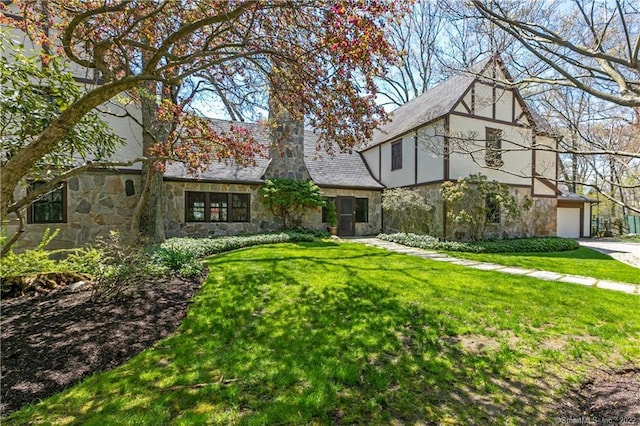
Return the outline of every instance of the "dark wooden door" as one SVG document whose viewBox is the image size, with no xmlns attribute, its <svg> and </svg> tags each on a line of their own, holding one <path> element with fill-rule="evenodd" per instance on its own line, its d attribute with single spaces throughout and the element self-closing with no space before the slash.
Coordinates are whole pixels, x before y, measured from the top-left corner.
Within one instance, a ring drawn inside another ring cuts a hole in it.
<svg viewBox="0 0 640 426">
<path fill-rule="evenodd" d="M 337 197 L 338 230 L 338 234 L 344 236 L 355 235 L 355 197 Z"/>
</svg>

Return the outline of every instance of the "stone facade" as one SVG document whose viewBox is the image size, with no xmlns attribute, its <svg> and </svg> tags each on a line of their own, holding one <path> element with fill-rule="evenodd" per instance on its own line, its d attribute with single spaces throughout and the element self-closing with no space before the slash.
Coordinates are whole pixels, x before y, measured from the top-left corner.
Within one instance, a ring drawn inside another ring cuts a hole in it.
<svg viewBox="0 0 640 426">
<path fill-rule="evenodd" d="M 268 205 L 262 198 L 259 192 L 259 184 L 214 183 L 181 181 L 177 182 L 169 181 L 165 183 L 165 227 L 167 237 L 192 236 L 211 236 L 234 235 L 246 233 L 255 233 L 282 229 L 282 224 L 279 218 L 274 217 Z M 205 192 L 238 193 L 250 193 L 250 222 L 187 222 L 185 211 L 185 195 L 186 191 Z M 369 223 L 356 223 L 356 235 L 372 235 L 380 232 L 381 220 L 380 197 L 381 191 L 376 191 L 327 188 L 321 190 L 326 197 L 347 196 L 369 198 Z M 322 215 L 321 208 L 308 210 L 302 218 L 301 225 L 306 228 L 317 230 L 325 230 L 327 225 L 322 222 Z"/>
<path fill-rule="evenodd" d="M 309 172 L 305 164 L 304 157 L 304 123 L 293 120 L 287 111 L 282 109 L 276 113 L 276 119 L 279 124 L 277 128 L 272 130 L 271 139 L 269 150 L 270 163 L 265 172 L 265 178 L 287 178 L 306 181 L 311 179 Z"/>
<path fill-rule="evenodd" d="M 557 216 L 556 212 L 557 202 L 556 198 L 533 197 L 530 210 L 522 210 L 522 215 L 515 219 L 502 214 L 500 224 L 488 224 L 485 233 L 485 238 L 509 238 L 527 236 L 551 236 L 555 235 Z M 445 215 L 440 192 L 440 184 L 431 184 L 411 188 L 426 198 L 427 202 L 434 207 L 427 217 L 419 218 L 424 225 L 413 232 L 427 234 L 435 237 L 459 240 L 468 239 L 468 234 L 464 227 L 447 222 L 446 237 L 444 233 L 443 219 Z M 384 232 L 400 232 L 399 219 L 388 212 L 384 212 L 384 222 L 383 226 Z M 525 197 L 530 197 L 530 187 L 511 187 L 510 191 L 522 205 Z"/>
<path fill-rule="evenodd" d="M 442 198 L 439 190 L 440 184 L 428 184 L 410 188 L 425 198 L 428 204 L 434 208 L 424 217 L 416 218 L 415 223 L 421 223 L 422 227 L 411 232 L 426 234 L 438 237 L 443 237 L 443 219 Z M 383 228 L 386 233 L 400 232 L 402 228 L 400 222 L 400 218 L 393 215 L 391 212 L 385 211 Z"/>
<path fill-rule="evenodd" d="M 99 237 L 107 236 L 110 230 L 126 232 L 130 229 L 131 219 L 139 198 L 140 184 L 140 175 L 135 173 L 126 173 L 94 172 L 71 177 L 66 183 L 67 219 L 66 223 L 28 224 L 20 240 L 16 243 L 15 248 L 25 248 L 37 246 L 47 228 L 52 231 L 58 229 L 59 233 L 47 248 L 53 249 L 64 249 L 82 246 L 95 241 Z M 125 190 L 127 186 L 133 189 L 132 193 Z"/>
<path fill-rule="evenodd" d="M 368 198 L 368 222 L 364 223 L 355 222 L 355 235 L 359 236 L 376 235 L 382 231 L 382 217 L 381 198 L 382 192 L 375 190 L 362 190 L 339 188 L 322 188 L 322 194 L 326 197 L 341 197 L 339 196 L 362 198 Z M 314 229 L 319 229 L 326 230 L 327 224 L 321 222 L 322 218 L 321 211 L 316 211 L 311 215 L 310 220 L 314 224 Z"/>
<path fill-rule="evenodd" d="M 188 181 L 180 182 L 166 181 L 165 186 L 165 228 L 167 237 L 198 236 L 216 236 L 252 233 L 280 229 L 280 225 L 260 195 L 258 184 L 214 183 Z M 186 191 L 203 192 L 236 193 L 250 193 L 250 222 L 187 222 L 185 210 L 185 195 Z"/>
</svg>

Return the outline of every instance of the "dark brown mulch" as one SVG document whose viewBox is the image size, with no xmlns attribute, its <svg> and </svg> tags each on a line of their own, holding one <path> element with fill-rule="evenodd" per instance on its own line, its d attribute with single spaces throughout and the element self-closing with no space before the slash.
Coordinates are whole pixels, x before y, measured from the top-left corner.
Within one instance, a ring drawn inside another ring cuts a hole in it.
<svg viewBox="0 0 640 426">
<path fill-rule="evenodd" d="M 558 417 L 558 422 L 572 424 L 640 425 L 640 366 L 629 366 L 624 368 L 614 369 L 602 369 L 594 371 L 589 379 L 580 386 L 570 391 Z"/>
<path fill-rule="evenodd" d="M 66 286 L 46 294 L 2 299 L 0 327 L 1 349 L 0 415 L 5 415 L 27 404 L 54 394 L 94 373 L 114 368 L 173 332 L 182 321 L 186 313 L 189 301 L 202 281 L 202 276 L 190 281 L 178 278 L 159 280 L 155 282 L 132 285 L 126 295 L 107 299 L 92 300 L 92 292 L 89 284 L 77 288 Z"/>
</svg>

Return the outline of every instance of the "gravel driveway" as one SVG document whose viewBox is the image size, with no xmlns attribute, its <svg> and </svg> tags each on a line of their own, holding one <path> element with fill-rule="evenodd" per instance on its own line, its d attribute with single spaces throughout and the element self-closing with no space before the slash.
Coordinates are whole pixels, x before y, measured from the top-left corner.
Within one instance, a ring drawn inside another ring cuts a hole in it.
<svg viewBox="0 0 640 426">
<path fill-rule="evenodd" d="M 583 246 L 588 247 L 611 256 L 617 260 L 631 265 L 640 268 L 640 243 L 626 242 L 613 239 L 600 239 L 596 240 L 588 239 L 581 239 L 577 241 Z"/>
</svg>

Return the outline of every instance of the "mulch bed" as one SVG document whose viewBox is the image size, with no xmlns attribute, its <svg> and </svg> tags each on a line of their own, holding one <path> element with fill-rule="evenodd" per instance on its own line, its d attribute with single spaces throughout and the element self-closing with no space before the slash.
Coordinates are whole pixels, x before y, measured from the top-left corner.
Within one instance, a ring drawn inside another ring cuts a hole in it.
<svg viewBox="0 0 640 426">
<path fill-rule="evenodd" d="M 129 285 L 125 294 L 106 299 L 93 299 L 91 284 L 76 286 L 63 286 L 49 292 L 3 299 L 1 303 L 0 335 L 1 348 L 0 415 L 5 415 L 27 404 L 41 400 L 66 388 L 94 373 L 114 368 L 173 332 L 185 317 L 189 301 L 202 281 L 202 277 L 187 281 L 176 277 L 152 282 Z"/>
<path fill-rule="evenodd" d="M 622 425 L 640 425 L 640 366 L 630 366 L 625 368 L 611 369 L 599 369 L 592 372 L 591 377 L 578 387 L 570 390 L 562 404 L 558 404 L 557 417 L 558 423 L 573 424 Z"/>
<path fill-rule="evenodd" d="M 2 300 L 0 327 L 2 375 L 0 385 L 0 415 L 5 415 L 29 403 L 36 402 L 60 391 L 97 372 L 108 370 L 122 364 L 135 355 L 172 333 L 183 320 L 190 300 L 205 276 L 190 281 L 178 278 L 130 286 L 130 294 L 113 298 L 93 300 L 90 285 L 62 287 L 45 294 L 30 295 Z M 555 419 L 556 423 L 603 424 L 640 424 L 640 367 L 632 367 L 609 371 L 599 370 L 587 381 L 567 395 L 564 401 L 559 401 Z"/>
</svg>

